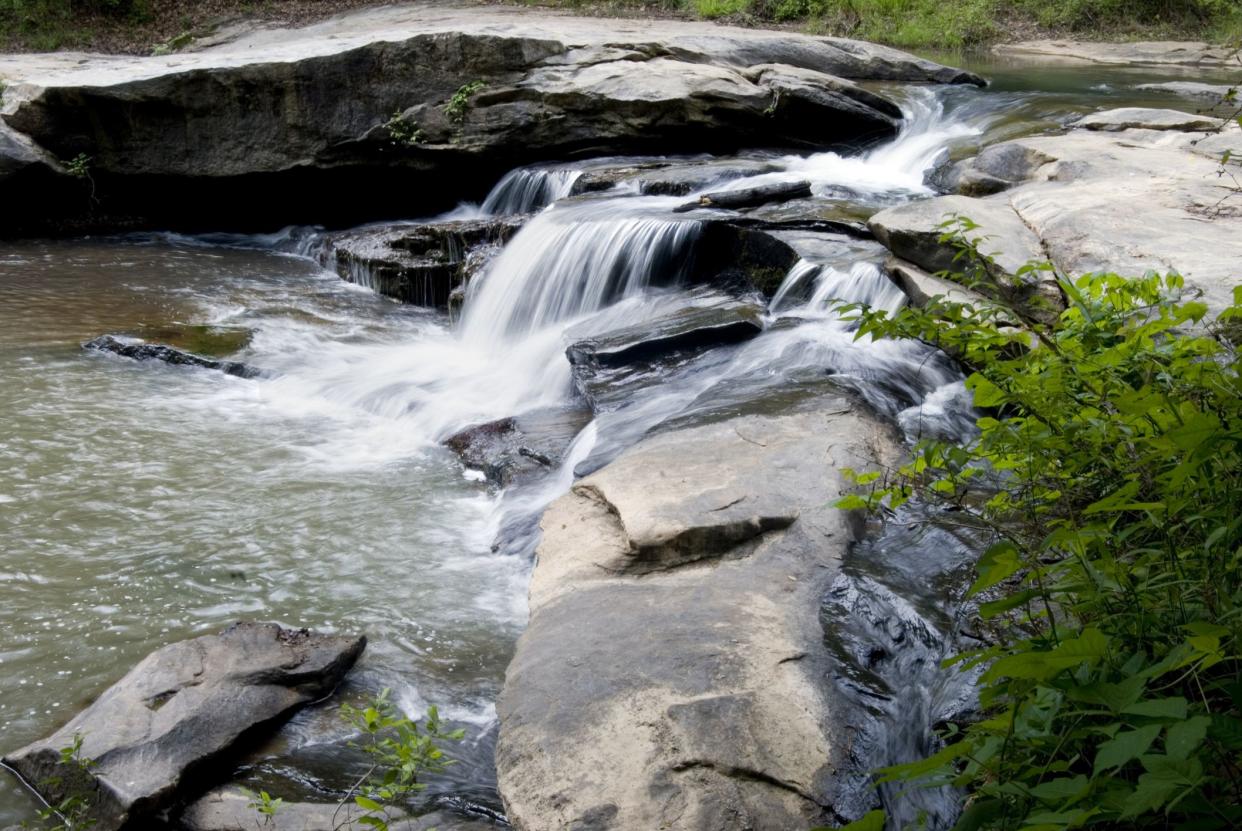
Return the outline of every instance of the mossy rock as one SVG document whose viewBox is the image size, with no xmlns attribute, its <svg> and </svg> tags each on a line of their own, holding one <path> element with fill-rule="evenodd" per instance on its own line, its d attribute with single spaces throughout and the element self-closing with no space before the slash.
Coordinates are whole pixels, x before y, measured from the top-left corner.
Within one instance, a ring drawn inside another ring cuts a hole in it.
<svg viewBox="0 0 1242 831">
<path fill-rule="evenodd" d="M 226 357 L 238 352 L 249 344 L 253 335 L 252 330 L 239 328 L 226 328 L 203 325 L 188 325 L 175 324 L 144 327 L 137 335 L 145 340 L 166 344 L 191 353 L 212 357 Z"/>
</svg>

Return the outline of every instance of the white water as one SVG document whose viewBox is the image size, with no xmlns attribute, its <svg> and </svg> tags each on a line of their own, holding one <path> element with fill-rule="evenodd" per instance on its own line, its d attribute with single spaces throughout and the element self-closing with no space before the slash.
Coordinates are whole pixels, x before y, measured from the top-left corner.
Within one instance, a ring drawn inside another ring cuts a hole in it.
<svg viewBox="0 0 1242 831">
<path fill-rule="evenodd" d="M 480 208 L 485 215 L 501 215 L 529 213 L 570 195 L 576 182 L 581 175 L 581 171 L 570 168 L 518 168 L 505 175 L 487 197 Z"/>
</svg>

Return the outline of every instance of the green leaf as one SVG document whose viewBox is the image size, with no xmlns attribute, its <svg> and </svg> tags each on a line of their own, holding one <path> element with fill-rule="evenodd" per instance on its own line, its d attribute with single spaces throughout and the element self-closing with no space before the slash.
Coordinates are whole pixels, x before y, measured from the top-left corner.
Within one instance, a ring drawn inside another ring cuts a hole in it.
<svg viewBox="0 0 1242 831">
<path fill-rule="evenodd" d="M 986 589 L 996 585 L 1019 571 L 1023 566 L 1016 546 L 1011 541 L 1002 541 L 989 547 L 979 559 L 976 568 L 978 577 L 969 590 L 968 596 L 973 596 Z"/>
<path fill-rule="evenodd" d="M 357 805 L 364 810 L 371 812 L 381 812 L 385 809 L 379 802 L 364 796 L 356 795 L 354 800 Z"/>
<path fill-rule="evenodd" d="M 1118 733 L 1113 739 L 1100 745 L 1095 758 L 1093 773 L 1097 776 L 1104 771 L 1121 767 L 1146 753 L 1161 731 L 1161 725 L 1156 724 L 1125 732 Z"/>
<path fill-rule="evenodd" d="M 1181 720 L 1186 718 L 1187 710 L 1187 702 L 1185 698 L 1179 697 L 1168 698 L 1140 701 L 1125 708 L 1122 712 L 1125 714 L 1152 718 Z"/>
<path fill-rule="evenodd" d="M 885 812 L 881 810 L 875 810 L 868 813 L 860 819 L 841 827 L 840 831 L 884 831 L 887 817 Z"/>
<path fill-rule="evenodd" d="M 1172 758 L 1184 760 L 1188 758 L 1191 752 L 1201 745 L 1207 734 L 1211 719 L 1206 716 L 1197 716 L 1169 726 L 1166 736 L 1165 745 L 1167 754 Z"/>
</svg>

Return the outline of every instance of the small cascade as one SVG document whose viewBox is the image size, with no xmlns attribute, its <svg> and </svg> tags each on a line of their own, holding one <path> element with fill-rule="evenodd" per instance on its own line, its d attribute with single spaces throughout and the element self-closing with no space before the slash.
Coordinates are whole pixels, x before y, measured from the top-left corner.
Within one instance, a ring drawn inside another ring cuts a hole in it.
<svg viewBox="0 0 1242 831">
<path fill-rule="evenodd" d="M 636 296 L 653 284 L 676 284 L 688 276 L 692 244 L 701 227 L 694 221 L 662 215 L 677 199 L 649 197 L 589 201 L 578 205 L 557 207 L 536 217 L 513 238 L 480 279 L 474 280 L 468 288 L 461 330 L 463 342 L 499 345 L 515 342 L 555 324 L 564 324 L 598 311 L 615 302 Z"/>
<path fill-rule="evenodd" d="M 574 185 L 582 174 L 581 170 L 560 168 L 518 168 L 505 175 L 491 191 L 481 206 L 482 214 L 495 216 L 529 213 L 540 209 L 570 195 Z"/>
</svg>

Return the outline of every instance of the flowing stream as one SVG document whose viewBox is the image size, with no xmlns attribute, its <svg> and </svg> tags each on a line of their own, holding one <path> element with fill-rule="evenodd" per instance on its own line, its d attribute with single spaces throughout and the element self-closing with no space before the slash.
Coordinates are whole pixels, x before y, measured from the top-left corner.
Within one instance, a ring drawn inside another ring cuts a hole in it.
<svg viewBox="0 0 1242 831">
<path fill-rule="evenodd" d="M 765 311 L 765 332 L 748 343 L 701 352 L 620 384 L 624 394 L 599 405 L 556 474 L 525 490 L 496 491 L 439 444 L 466 426 L 534 410 L 576 406 L 565 340 L 656 320 L 690 295 L 683 286 L 703 214 L 670 212 L 686 198 L 635 195 L 632 188 L 561 203 L 582 171 L 564 165 L 513 171 L 480 207 L 462 206 L 460 217 L 539 210 L 469 288 L 461 320 L 385 300 L 326 271 L 309 255 L 315 239 L 301 232 L 252 237 L 170 235 L 5 244 L 0 253 L 0 724 L 6 751 L 47 734 L 157 646 L 249 618 L 369 635 L 370 648 L 343 695 L 359 697 L 390 686 L 404 709 L 417 716 L 430 702 L 469 733 L 450 772 L 431 781 L 424 803 L 502 822 L 492 761 L 496 698 L 514 642 L 525 622 L 530 537 L 515 548 L 492 545 L 514 516 L 532 517 L 574 481 L 653 430 L 747 401 L 780 408 L 783 394 L 833 377 L 900 424 L 908 436 L 968 437 L 972 419 L 959 372 L 949 360 L 917 343 L 855 340 L 853 326 L 833 309 L 840 300 L 896 310 L 905 299 L 883 273 L 880 246 L 841 237 L 823 257 L 795 265 Z M 865 762 L 879 764 L 910 758 L 932 746 L 931 725 L 969 707 L 969 689 L 944 681 L 935 667 L 958 635 L 955 589 L 973 551 L 971 539 L 928 521 L 878 529 L 851 557 L 825 602 L 852 621 L 828 639 L 842 660 L 841 689 L 864 700 L 875 721 Z M 897 140 L 861 154 L 767 157 L 778 170 L 717 185 L 736 188 L 800 179 L 861 213 L 930 194 L 923 176 L 945 151 L 1048 127 L 1094 106 L 1145 103 L 1116 80 L 1079 70 L 1040 75 L 986 66 L 1000 81 L 991 89 L 904 90 L 907 121 Z M 363 763 L 343 747 L 347 734 L 327 705 L 309 708 L 243 764 L 242 775 L 289 799 L 329 800 L 341 793 Z M 245 341 L 237 358 L 266 371 L 255 380 L 82 352 L 78 344 L 107 331 L 159 339 L 184 335 Z M 903 797 L 883 791 L 883 800 L 902 817 L 924 809 L 942 826 L 955 812 L 953 795 Z M 32 800 L 10 778 L 0 779 L 0 826 L 33 817 Z"/>
</svg>

